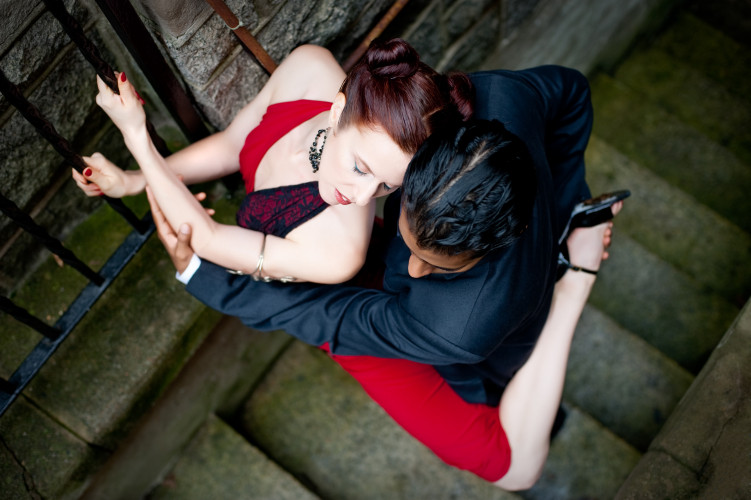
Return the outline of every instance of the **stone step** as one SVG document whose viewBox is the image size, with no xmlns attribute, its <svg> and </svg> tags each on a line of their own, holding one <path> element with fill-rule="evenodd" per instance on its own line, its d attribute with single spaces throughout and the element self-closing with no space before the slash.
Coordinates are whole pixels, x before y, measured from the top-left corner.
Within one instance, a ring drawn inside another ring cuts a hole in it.
<svg viewBox="0 0 751 500">
<path fill-rule="evenodd" d="M 571 404 L 563 403 L 567 413 L 566 422 L 551 444 L 549 456 L 540 479 L 534 487 L 519 494 L 527 500 L 576 499 L 606 499 L 613 498 L 620 485 L 624 482 L 641 457 L 640 453 L 588 415 Z"/>
<path fill-rule="evenodd" d="M 298 481 L 234 431 L 231 427 L 215 416 L 211 416 L 197 433 L 188 447 L 181 455 L 168 476 L 148 494 L 148 499 L 155 500 L 257 499 L 294 500 L 303 500 L 320 498 L 308 490 Z"/>
<path fill-rule="evenodd" d="M 751 94 L 751 53 L 747 46 L 733 39 L 691 14 L 681 10 L 672 24 L 651 46 L 664 51 L 685 64 L 695 68 L 739 97 L 748 99 Z"/>
<path fill-rule="evenodd" d="M 724 146 L 746 164 L 751 164 L 751 95 L 740 96 L 724 86 L 719 85 L 717 81 L 701 73 L 698 68 L 678 60 L 662 50 L 655 48 L 647 48 L 634 53 L 617 69 L 614 78 L 634 90 L 642 92 L 649 100 L 651 105 L 659 106 L 713 140 Z M 748 76 L 751 77 L 751 68 Z"/>
<path fill-rule="evenodd" d="M 569 359 L 564 392 L 565 400 L 575 404 L 637 449 L 645 451 L 691 383 L 694 377 L 641 338 L 629 332 L 592 306 L 587 306 L 578 324 Z"/>
<path fill-rule="evenodd" d="M 748 466 L 749 445 L 748 431 L 751 426 L 751 372 L 747 368 L 751 359 L 751 302 L 749 302 L 726 334 L 668 421 L 615 497 L 620 500 L 650 500 L 672 498 L 741 499 L 751 498 L 751 470 Z"/>
<path fill-rule="evenodd" d="M 319 350 L 295 342 L 285 353 L 248 400 L 242 419 L 243 433 L 294 476 L 316 485 L 316 492 L 326 498 L 415 498 L 512 499 L 520 496 L 500 490 L 469 473 L 447 466 L 396 424 L 366 395 L 357 382 Z M 570 407 L 565 425 L 556 439 L 542 480 L 534 489 L 520 494 L 524 498 L 547 498 L 550 491 L 567 492 L 562 498 L 611 498 L 639 458 L 639 452 L 576 408 Z M 596 466 L 598 474 L 590 473 Z"/>
<path fill-rule="evenodd" d="M 675 117 L 663 109 L 651 105 L 644 95 L 601 73 L 592 80 L 596 135 L 639 164 L 652 170 L 665 180 L 688 193 L 746 231 L 751 230 L 751 199 L 748 195 L 751 190 L 751 168 L 742 162 L 730 151 Z"/>
<path fill-rule="evenodd" d="M 80 493 L 91 477 L 123 442 L 150 408 L 165 392 L 221 316 L 188 295 L 174 277 L 174 268 L 157 238 L 153 237 L 146 243 L 58 349 L 3 417 L 2 438 L 4 442 L 27 442 L 29 431 L 14 417 L 18 412 L 43 423 L 34 433 L 42 440 L 14 450 L 17 462 L 29 472 L 46 498 L 67 498 L 73 491 Z M 12 298 L 19 304 L 52 324 L 86 284 L 69 266 L 59 267 L 51 257 Z M 108 206 L 103 206 L 64 239 L 64 245 L 80 255 L 92 269 L 98 270 L 131 230 Z M 0 316 L 0 375 L 6 378 L 41 337 L 5 315 Z M 217 207 L 220 217 L 227 216 L 232 203 L 219 195 Z M 127 201 L 139 215 L 145 211 L 146 203 L 144 197 Z M 67 445 L 63 454 L 51 453 L 63 439 L 74 438 L 75 445 Z M 7 488 L 15 487 L 9 480 Z"/>
<path fill-rule="evenodd" d="M 751 235 L 699 203 L 693 198 L 670 184 L 650 170 L 637 164 L 603 140 L 599 135 L 600 127 L 596 126 L 595 135 L 591 140 L 586 153 L 588 182 L 593 194 L 620 188 L 629 188 L 632 194 L 615 223 L 615 243 L 614 252 L 618 252 L 618 235 L 625 233 L 654 254 L 684 272 L 703 287 L 713 290 L 739 307 L 744 304 L 751 291 Z"/>
<path fill-rule="evenodd" d="M 602 267 L 590 299 L 590 303 L 613 318 L 619 324 L 638 335 L 692 373 L 697 373 L 726 329 L 737 315 L 738 309 L 719 296 L 701 286 L 686 275 L 648 251 L 625 234 L 616 234 L 609 260 Z"/>
</svg>

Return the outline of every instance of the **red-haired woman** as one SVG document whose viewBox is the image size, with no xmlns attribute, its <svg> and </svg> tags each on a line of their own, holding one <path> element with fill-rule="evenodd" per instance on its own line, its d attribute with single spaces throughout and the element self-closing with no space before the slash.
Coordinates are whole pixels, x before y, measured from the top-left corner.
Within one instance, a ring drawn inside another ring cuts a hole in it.
<svg viewBox="0 0 751 500">
<path fill-rule="evenodd" d="M 467 118 L 471 113 L 471 85 L 465 74 L 441 75 L 422 62 L 414 49 L 401 39 L 374 43 L 347 76 L 327 49 L 309 45 L 298 47 L 280 65 L 257 96 L 239 112 L 227 128 L 166 158 L 159 156 L 147 134 L 143 107 L 137 94 L 122 72 L 118 80 L 120 95 L 113 93 L 99 78 L 97 102 L 119 128 L 141 171 L 122 171 L 98 153 L 86 159 L 89 168 L 82 175 L 73 170 L 73 178 L 88 196 L 103 194 L 115 197 L 137 194 L 148 186 L 172 226 L 186 224 L 193 228 L 191 245 L 199 257 L 258 278 L 337 283 L 351 279 L 363 265 L 374 220 L 374 198 L 399 189 L 410 159 L 432 130 L 449 120 Z M 248 193 L 237 216 L 239 226 L 215 223 L 184 186 L 222 177 L 240 170 Z"/>
</svg>

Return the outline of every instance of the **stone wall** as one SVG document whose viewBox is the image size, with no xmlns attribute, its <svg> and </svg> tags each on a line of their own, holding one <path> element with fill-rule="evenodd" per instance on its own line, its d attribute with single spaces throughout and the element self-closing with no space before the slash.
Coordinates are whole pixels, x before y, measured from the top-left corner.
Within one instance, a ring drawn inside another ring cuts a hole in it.
<svg viewBox="0 0 751 500">
<path fill-rule="evenodd" d="M 95 104 L 95 73 L 40 0 L 21 2 L 5 0 L 0 3 L 0 69 L 83 155 L 99 150 L 123 167 L 133 166 L 118 134 Z M 204 0 L 135 0 L 131 1 L 211 130 L 225 128 L 239 108 L 252 99 L 269 76 Z M 531 14 L 540 0 L 417 0 L 409 1 L 384 32 L 386 36 L 403 36 L 417 47 L 426 62 L 440 69 L 472 70 Z M 0 174 L 0 193 L 11 200 L 54 236 L 63 240 L 72 228 L 103 202 L 83 197 L 70 180 L 70 168 L 4 98 L 0 97 L 0 156 L 4 159 Z M 392 5 L 392 0 L 266 0 L 231 0 L 226 3 L 277 62 L 299 44 L 312 43 L 327 46 L 343 62 Z M 147 100 L 147 113 L 162 135 L 178 147 L 186 142 L 93 0 L 65 0 L 64 4 L 113 68 L 125 70 Z M 0 217 L 0 293 L 10 294 L 48 253 L 5 216 Z"/>
</svg>

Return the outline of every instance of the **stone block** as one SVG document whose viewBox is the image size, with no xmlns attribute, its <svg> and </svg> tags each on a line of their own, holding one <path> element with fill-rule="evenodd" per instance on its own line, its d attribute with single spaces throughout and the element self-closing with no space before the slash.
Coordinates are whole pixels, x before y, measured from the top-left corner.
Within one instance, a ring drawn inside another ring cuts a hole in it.
<svg viewBox="0 0 751 500">
<path fill-rule="evenodd" d="M 501 490 L 469 473 L 448 466 L 403 430 L 375 403 L 364 393 L 358 383 L 320 350 L 295 342 L 284 354 L 248 400 L 243 417 L 243 433 L 265 451 L 267 455 L 297 477 L 306 477 L 316 488 L 316 493 L 325 498 L 355 498 L 362 499 L 417 498 L 513 499 L 516 495 Z"/>
<path fill-rule="evenodd" d="M 449 39 L 453 40 L 460 37 L 470 30 L 484 15 L 487 10 L 493 10 L 498 17 L 501 13 L 496 0 L 458 0 L 451 5 L 443 15 L 443 22 Z"/>
<path fill-rule="evenodd" d="M 21 398 L 14 403 L 0 420 L 0 485 L 3 498 L 22 499 L 49 498 L 69 499 L 78 498 L 86 481 L 85 469 L 93 467 L 103 453 L 90 446 L 77 435 L 59 424 L 53 417 Z"/>
<path fill-rule="evenodd" d="M 447 49 L 436 67 L 439 71 L 456 70 L 468 72 L 477 70 L 481 64 L 497 44 L 500 38 L 500 19 L 496 9 L 492 8 L 485 11 L 481 18 Z"/>
<path fill-rule="evenodd" d="M 570 353 L 563 398 L 585 411 L 638 450 L 645 451 L 693 380 L 693 376 L 640 338 L 625 330 L 592 306 L 587 305 L 577 327 Z"/>
<path fill-rule="evenodd" d="M 232 414 L 292 339 L 281 332 L 265 333 L 250 330 L 234 318 L 224 316 L 164 394 L 107 462 L 88 487 L 84 496 L 87 500 L 121 498 L 141 498 L 157 483 L 161 481 L 212 412 Z M 183 492 L 192 479 L 178 473 L 177 490 Z M 222 473 L 224 463 L 217 468 L 210 467 L 205 473 L 216 473 L 220 477 L 232 477 L 229 469 Z M 250 463 L 242 462 L 235 464 L 250 473 L 254 470 Z M 168 477 L 160 489 L 170 490 Z M 223 495 L 209 497 L 230 498 Z"/>
<path fill-rule="evenodd" d="M 503 12 L 502 33 L 506 36 L 514 32 L 531 14 L 540 2 L 540 0 L 501 0 Z"/>
<path fill-rule="evenodd" d="M 250 54 L 238 48 L 236 56 L 209 84 L 205 89 L 193 89 L 194 97 L 209 121 L 220 130 L 226 128 L 238 112 L 256 96 L 268 79 L 268 75 L 256 62 Z"/>
<path fill-rule="evenodd" d="M 26 389 L 25 394 L 88 442 L 106 448 L 113 448 L 131 430 L 134 423 L 163 391 L 218 319 L 218 313 L 202 316 L 204 308 L 184 292 L 182 285 L 174 279 L 174 269 L 157 239 L 151 239 L 131 262 L 95 305 Z"/>
<path fill-rule="evenodd" d="M 190 445 L 181 456 L 166 479 L 149 494 L 148 498 L 155 500 L 202 500 L 210 498 L 226 498 L 293 500 L 311 500 L 319 497 L 309 491 L 291 475 L 285 471 L 246 441 L 226 424 L 216 417 L 211 417 L 197 434 Z"/>
<path fill-rule="evenodd" d="M 735 323 L 728 331 L 663 429 L 650 446 L 649 451 L 620 490 L 618 498 L 676 498 L 681 497 L 704 498 L 747 498 L 751 493 L 751 473 L 748 466 L 748 455 L 751 444 L 748 433 L 751 426 L 751 373 L 747 368 L 751 355 L 751 306 L 747 304 Z"/>
<path fill-rule="evenodd" d="M 422 61 L 432 67 L 436 67 L 450 42 L 443 28 L 441 16 L 442 16 L 442 8 L 434 2 L 423 11 L 408 30 L 404 33 L 404 37 L 419 53 Z"/>
<path fill-rule="evenodd" d="M 164 38 L 169 45 L 179 47 L 191 38 L 196 31 L 203 25 L 210 16 L 214 15 L 214 11 L 208 3 L 200 0 L 139 0 L 133 4 L 142 12 L 141 16 L 147 25 L 151 24 L 152 30 L 158 32 L 160 36 Z"/>
<path fill-rule="evenodd" d="M 540 479 L 534 487 L 521 493 L 526 500 L 572 499 L 611 499 L 640 458 L 639 452 L 603 427 L 600 423 L 574 406 L 565 405 L 567 416 L 563 426 L 551 443 L 549 455 Z"/>
<path fill-rule="evenodd" d="M 698 373 L 738 310 L 718 295 L 707 290 L 690 278 L 639 245 L 624 233 L 618 234 L 616 229 L 615 241 L 609 252 L 611 256 L 600 271 L 589 302 L 610 316 L 621 325 L 644 339 L 692 373 Z"/>
<path fill-rule="evenodd" d="M 751 169 L 724 146 L 713 141 L 690 125 L 663 109 L 650 103 L 648 89 L 634 89 L 600 74 L 592 85 L 598 87 L 598 93 L 593 95 L 593 103 L 597 124 L 597 135 L 641 165 L 650 169 L 663 179 L 692 196 L 745 231 L 751 230 L 751 199 L 746 195 L 751 189 Z"/>
<path fill-rule="evenodd" d="M 595 194 L 622 188 L 630 189 L 632 194 L 616 221 L 617 232 L 627 234 L 654 254 L 688 275 L 702 287 L 719 295 L 739 309 L 751 292 L 751 236 L 695 199 L 621 153 L 612 145 L 605 143 L 596 131 L 586 152 L 589 186 Z M 738 313 L 736 309 L 718 331 L 724 332 Z M 727 307 L 718 306 L 714 308 L 716 314 L 727 311 Z M 614 250 L 618 251 L 618 240 L 616 235 Z"/>
</svg>

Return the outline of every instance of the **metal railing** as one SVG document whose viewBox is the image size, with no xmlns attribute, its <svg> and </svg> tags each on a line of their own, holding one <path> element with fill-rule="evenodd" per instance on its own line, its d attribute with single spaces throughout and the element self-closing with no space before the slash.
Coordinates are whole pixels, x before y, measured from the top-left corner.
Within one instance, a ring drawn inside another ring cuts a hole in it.
<svg viewBox="0 0 751 500">
<path fill-rule="evenodd" d="M 102 196 L 104 200 L 134 228 L 98 272 L 93 270 L 0 192 L 0 210 L 20 227 L 42 243 L 51 252 L 90 281 L 52 327 L 8 298 L 0 296 L 0 310 L 36 331 L 41 337 L 34 348 L 15 370 L 8 379 L 0 378 L 0 416 L 4 413 L 99 298 L 154 231 L 150 213 L 139 219 L 121 200 Z M 97 0 L 98 5 L 185 135 L 192 141 L 205 137 L 209 133 L 191 101 L 162 57 L 153 40 L 130 3 L 114 0 Z M 71 145 L 9 79 L 0 70 L 0 92 L 70 166 L 81 172 L 87 167 L 81 156 L 74 151 Z M 114 71 L 87 37 L 76 20 L 70 15 L 60 0 L 44 0 L 47 10 L 53 14 L 68 36 L 106 84 L 117 93 L 117 87 Z M 164 142 L 148 123 L 152 139 L 162 155 L 169 154 Z"/>
</svg>

